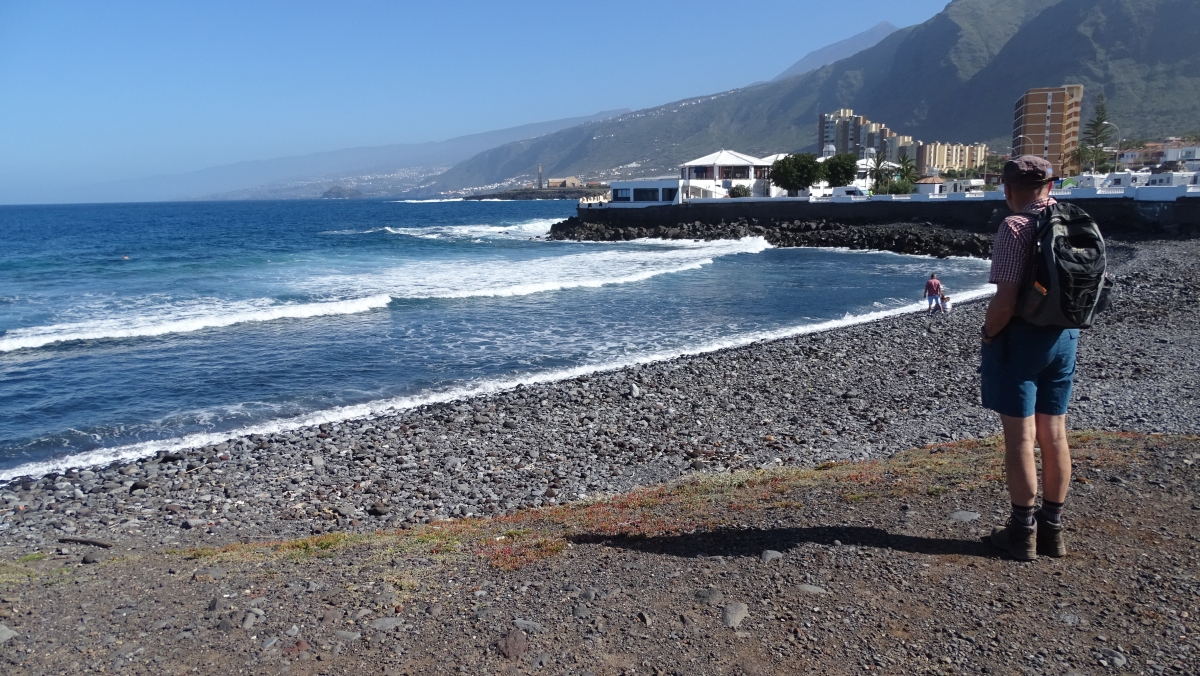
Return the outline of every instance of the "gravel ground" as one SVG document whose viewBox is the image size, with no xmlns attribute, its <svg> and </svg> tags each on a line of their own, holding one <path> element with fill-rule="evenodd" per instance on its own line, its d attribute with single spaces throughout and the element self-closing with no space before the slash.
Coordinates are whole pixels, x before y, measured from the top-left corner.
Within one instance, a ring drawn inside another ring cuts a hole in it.
<svg viewBox="0 0 1200 676">
<path fill-rule="evenodd" d="M 706 477 L 603 504 L 522 512 L 506 519 L 457 522 L 460 526 L 510 520 L 463 547 L 463 531 L 446 530 L 453 521 L 337 545 L 332 541 L 185 551 L 90 550 L 99 564 L 74 563 L 81 548 L 0 566 L 0 670 L 7 674 L 89 673 L 166 674 L 555 674 L 589 676 L 830 673 L 963 674 L 1200 674 L 1197 488 L 1200 445 L 1195 437 L 1124 435 L 1076 437 L 1076 480 L 1066 516 L 1068 557 L 1021 564 L 1002 558 L 979 539 L 1008 514 L 999 444 L 954 443 L 900 454 L 889 461 Z M 479 544 L 539 535 L 538 514 L 575 515 L 573 533 L 519 568 L 489 565 Z"/>
</svg>

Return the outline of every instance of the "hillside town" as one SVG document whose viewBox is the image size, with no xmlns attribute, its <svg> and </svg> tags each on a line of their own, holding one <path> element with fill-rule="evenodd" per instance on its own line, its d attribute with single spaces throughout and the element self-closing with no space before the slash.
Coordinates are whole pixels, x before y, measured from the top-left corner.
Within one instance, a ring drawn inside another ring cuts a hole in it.
<svg viewBox="0 0 1200 676">
<path fill-rule="evenodd" d="M 1108 120 L 1102 96 L 1097 102 L 1098 112 L 1087 125 L 1091 138 L 1081 138 L 1083 85 L 1066 85 L 1059 87 L 1029 89 L 1014 105 L 1012 146 L 1004 153 L 991 152 L 987 145 L 922 141 L 895 131 L 847 108 L 819 115 L 816 126 L 821 155 L 777 153 L 763 157 L 724 148 L 681 164 L 678 175 L 611 181 L 608 192 L 580 199 L 580 208 L 635 207 L 734 198 L 848 202 L 874 200 L 1002 199 L 998 169 L 1007 157 L 1035 154 L 1049 161 L 1059 179 L 1055 186 L 1058 196 L 1129 198 L 1152 201 L 1170 201 L 1190 193 L 1200 193 L 1200 144 L 1173 137 L 1159 142 L 1139 143 L 1137 147 L 1122 149 L 1118 125 Z M 813 180 L 791 185 L 779 175 L 792 162 L 808 163 Z M 547 186 L 580 185 L 576 177 L 548 180 Z"/>
</svg>

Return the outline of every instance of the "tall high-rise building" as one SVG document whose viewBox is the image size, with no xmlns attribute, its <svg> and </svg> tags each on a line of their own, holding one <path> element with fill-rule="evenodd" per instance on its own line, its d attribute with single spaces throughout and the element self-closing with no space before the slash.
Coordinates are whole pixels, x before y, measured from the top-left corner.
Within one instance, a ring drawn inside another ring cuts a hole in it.
<svg viewBox="0 0 1200 676">
<path fill-rule="evenodd" d="M 1051 163 L 1057 176 L 1075 175 L 1080 171 L 1074 157 L 1079 141 L 1083 85 L 1065 85 L 1061 87 L 1029 89 L 1015 104 L 1012 147 L 1013 155 L 1037 155 Z"/>
<path fill-rule="evenodd" d="M 851 153 L 859 159 L 878 158 L 896 162 L 899 145 L 896 133 L 883 124 L 874 123 L 863 116 L 857 115 L 850 109 L 840 109 L 831 113 L 819 115 L 818 126 L 818 136 L 823 155 Z"/>
</svg>

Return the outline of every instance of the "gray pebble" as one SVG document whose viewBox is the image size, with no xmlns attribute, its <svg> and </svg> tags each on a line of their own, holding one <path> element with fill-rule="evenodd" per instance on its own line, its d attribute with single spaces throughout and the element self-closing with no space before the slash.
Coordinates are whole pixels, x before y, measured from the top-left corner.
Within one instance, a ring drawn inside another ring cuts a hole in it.
<svg viewBox="0 0 1200 676">
<path fill-rule="evenodd" d="M 374 620 L 370 623 L 371 628 L 380 631 L 389 631 L 404 624 L 404 619 L 396 617 L 387 617 Z"/>
<path fill-rule="evenodd" d="M 729 628 L 738 628 L 742 622 L 748 615 L 748 609 L 745 603 L 736 602 L 725 605 L 722 611 L 722 621 L 724 625 Z"/>
<path fill-rule="evenodd" d="M 972 522 L 979 519 L 981 515 L 979 513 L 971 511 L 957 511 L 950 514 L 949 518 L 953 520 L 965 523 Z"/>
<path fill-rule="evenodd" d="M 1127 663 L 1127 659 L 1125 655 L 1115 650 L 1105 648 L 1097 651 L 1106 658 L 1109 663 L 1114 667 L 1120 669 L 1125 667 Z"/>
<path fill-rule="evenodd" d="M 517 628 L 528 633 L 541 633 L 545 631 L 545 627 L 541 624 L 536 622 L 518 618 L 514 620 L 513 624 Z"/>
<path fill-rule="evenodd" d="M 761 555 L 761 560 L 764 562 L 770 562 L 782 558 L 783 554 L 779 551 L 773 550 L 768 549 L 763 551 Z"/>
</svg>

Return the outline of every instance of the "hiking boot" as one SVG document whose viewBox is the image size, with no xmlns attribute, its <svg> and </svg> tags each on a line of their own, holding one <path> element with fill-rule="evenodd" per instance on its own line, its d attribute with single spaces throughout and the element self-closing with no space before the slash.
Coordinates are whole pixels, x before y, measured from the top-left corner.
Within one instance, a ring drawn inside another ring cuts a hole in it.
<svg viewBox="0 0 1200 676">
<path fill-rule="evenodd" d="M 1036 547 L 1037 554 L 1056 558 L 1065 556 L 1066 552 L 1063 534 L 1063 527 L 1061 523 L 1057 524 L 1039 520 L 1037 524 Z"/>
<path fill-rule="evenodd" d="M 1011 518 L 1005 528 L 994 528 L 992 533 L 986 540 L 992 545 L 1006 552 L 1015 559 L 1021 561 L 1034 561 L 1037 556 L 1037 547 L 1035 541 L 1036 528 L 1014 525 Z"/>
</svg>

